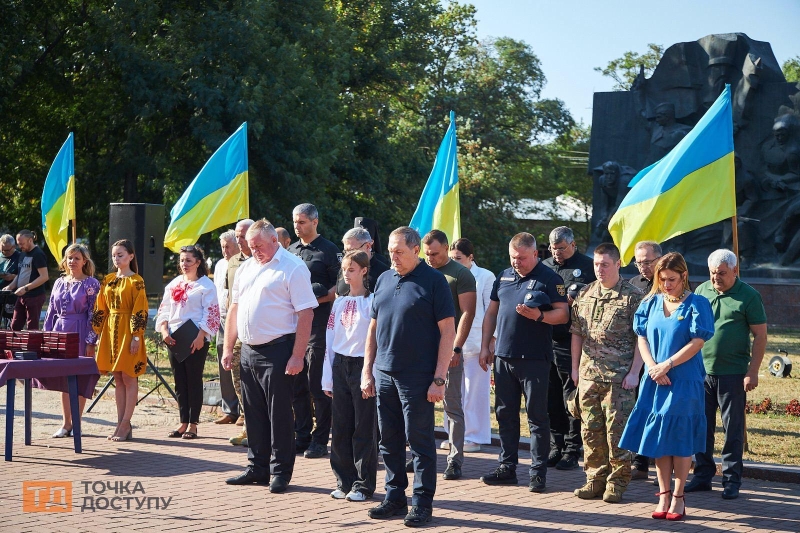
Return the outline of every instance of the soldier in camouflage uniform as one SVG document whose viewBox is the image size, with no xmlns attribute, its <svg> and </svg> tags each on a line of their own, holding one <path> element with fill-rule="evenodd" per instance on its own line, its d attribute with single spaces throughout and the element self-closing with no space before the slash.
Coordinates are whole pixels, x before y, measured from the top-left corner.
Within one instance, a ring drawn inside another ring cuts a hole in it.
<svg viewBox="0 0 800 533">
<path fill-rule="evenodd" d="M 620 252 L 614 244 L 603 243 L 594 250 L 594 269 L 597 280 L 584 288 L 572 306 L 572 378 L 578 387 L 584 449 L 584 467 L 587 477 L 587 483 L 573 493 L 581 499 L 590 499 L 602 496 L 604 501 L 612 503 L 619 502 L 631 478 L 631 453 L 618 447 L 623 430 L 635 403 L 635 391 L 643 362 L 637 348 L 637 337 L 633 330 L 633 317 L 643 297 L 642 292 L 620 277 Z"/>
</svg>

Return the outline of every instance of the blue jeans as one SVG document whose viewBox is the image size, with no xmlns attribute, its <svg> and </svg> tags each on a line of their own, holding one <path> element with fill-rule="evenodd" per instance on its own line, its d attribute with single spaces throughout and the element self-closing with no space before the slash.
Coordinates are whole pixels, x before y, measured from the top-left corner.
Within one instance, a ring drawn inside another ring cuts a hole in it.
<svg viewBox="0 0 800 533">
<path fill-rule="evenodd" d="M 380 450 L 385 468 L 385 500 L 406 502 L 405 490 L 408 486 L 408 477 L 405 471 L 405 443 L 408 442 L 414 459 L 414 474 L 412 505 L 431 508 L 436 487 L 437 461 L 434 427 L 434 403 L 427 401 L 427 392 L 434 378 L 433 374 L 408 372 L 385 372 L 375 369 L 377 398 L 378 420 L 380 432 Z"/>
<path fill-rule="evenodd" d="M 716 425 L 716 409 L 720 408 L 724 435 L 724 442 L 722 450 L 722 483 L 737 488 L 741 485 L 743 465 L 742 461 L 744 440 L 744 428 L 746 393 L 744 389 L 744 374 L 734 375 L 707 375 L 705 381 L 705 411 L 707 420 L 706 451 L 695 455 L 694 477 L 709 483 L 717 471 L 713 456 L 714 450 L 714 437 Z"/>
</svg>

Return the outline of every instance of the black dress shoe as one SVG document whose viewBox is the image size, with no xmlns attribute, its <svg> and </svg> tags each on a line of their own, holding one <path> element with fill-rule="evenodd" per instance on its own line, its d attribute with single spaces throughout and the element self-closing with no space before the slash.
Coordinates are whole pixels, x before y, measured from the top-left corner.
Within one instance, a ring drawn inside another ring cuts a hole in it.
<svg viewBox="0 0 800 533">
<path fill-rule="evenodd" d="M 404 525 L 408 527 L 421 527 L 431 521 L 432 517 L 432 508 L 420 506 L 412 506 L 410 511 L 404 519 Z"/>
<path fill-rule="evenodd" d="M 575 469 L 579 467 L 578 459 L 574 456 L 564 454 L 554 467 L 558 470 L 571 470 Z"/>
<path fill-rule="evenodd" d="M 283 478 L 279 476 L 273 476 L 273 477 L 269 485 L 269 491 L 272 493 L 282 493 L 286 491 L 288 487 L 289 483 Z"/>
<path fill-rule="evenodd" d="M 368 511 L 368 517 L 375 519 L 386 519 L 394 516 L 408 514 L 408 507 L 406 501 L 399 501 L 385 500 L 378 505 L 379 506 L 373 508 Z"/>
<path fill-rule="evenodd" d="M 695 477 L 685 486 L 684 492 L 691 492 L 710 491 L 712 490 L 712 486 L 710 481 L 704 481 L 699 479 Z"/>
<path fill-rule="evenodd" d="M 456 480 L 462 478 L 462 472 L 461 467 L 457 464 L 453 462 L 449 462 L 447 467 L 443 474 L 443 479 L 448 480 Z"/>
<path fill-rule="evenodd" d="M 723 499 L 730 500 L 738 498 L 739 494 L 739 488 L 731 485 L 726 485 L 723 490 L 722 497 Z"/>
<path fill-rule="evenodd" d="M 319 443 L 314 443 L 312 442 L 304 453 L 304 458 L 320 458 L 328 454 L 327 446 Z"/>
<path fill-rule="evenodd" d="M 251 468 L 247 468 L 243 473 L 239 475 L 226 480 L 226 484 L 233 485 L 262 484 L 267 484 L 269 481 L 269 477 L 265 475 L 259 475 Z"/>
</svg>

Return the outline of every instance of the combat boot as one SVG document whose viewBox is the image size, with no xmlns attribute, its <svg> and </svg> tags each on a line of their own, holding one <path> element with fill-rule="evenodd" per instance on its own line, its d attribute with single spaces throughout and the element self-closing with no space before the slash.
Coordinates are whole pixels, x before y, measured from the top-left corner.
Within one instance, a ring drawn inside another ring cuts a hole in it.
<svg viewBox="0 0 800 533">
<path fill-rule="evenodd" d="M 603 494 L 603 501 L 607 503 L 618 503 L 622 501 L 622 496 L 626 489 L 626 487 L 621 487 L 617 485 L 613 484 L 607 484 L 605 491 Z"/>
<path fill-rule="evenodd" d="M 606 487 L 606 482 L 602 480 L 593 480 L 588 482 L 582 487 L 574 490 L 574 495 L 582 499 L 592 499 L 602 496 Z"/>
</svg>

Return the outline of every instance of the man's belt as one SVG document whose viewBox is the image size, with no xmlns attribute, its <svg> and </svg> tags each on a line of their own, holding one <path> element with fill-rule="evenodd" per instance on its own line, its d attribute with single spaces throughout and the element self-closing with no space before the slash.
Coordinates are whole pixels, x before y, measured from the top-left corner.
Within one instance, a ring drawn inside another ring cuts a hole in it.
<svg viewBox="0 0 800 533">
<path fill-rule="evenodd" d="M 295 337 L 294 333 L 288 334 L 281 336 L 266 343 L 261 344 L 257 345 L 249 345 L 251 348 L 256 349 L 262 347 L 271 346 L 279 344 L 290 341 L 294 341 Z"/>
</svg>

